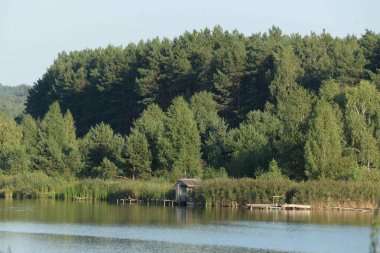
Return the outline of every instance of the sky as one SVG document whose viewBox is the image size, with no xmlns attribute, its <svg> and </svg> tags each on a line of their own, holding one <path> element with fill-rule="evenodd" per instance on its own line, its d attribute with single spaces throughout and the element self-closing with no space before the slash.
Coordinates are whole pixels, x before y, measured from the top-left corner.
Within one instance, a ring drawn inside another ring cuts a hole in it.
<svg viewBox="0 0 380 253">
<path fill-rule="evenodd" d="M 22 84 L 33 85 L 46 71 L 60 52 L 102 47 L 109 45 L 124 46 L 130 43 L 157 37 L 166 37 L 171 39 L 182 34 L 186 31 L 198 30 L 219 25 L 225 30 L 237 29 L 247 35 L 266 31 L 274 25 L 280 27 L 284 34 L 299 33 L 305 36 L 311 32 L 321 33 L 324 29 L 332 35 L 341 37 L 351 34 L 359 36 L 367 29 L 380 33 L 380 0 L 257 0 L 153 0 L 33 0 L 0 0 L 0 84 L 7 85 L 15 85 Z"/>
</svg>

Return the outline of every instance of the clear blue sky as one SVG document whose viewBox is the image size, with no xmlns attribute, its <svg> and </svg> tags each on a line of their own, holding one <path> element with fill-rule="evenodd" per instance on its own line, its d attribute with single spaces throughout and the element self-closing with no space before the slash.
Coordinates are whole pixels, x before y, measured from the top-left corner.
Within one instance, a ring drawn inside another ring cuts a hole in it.
<svg viewBox="0 0 380 253">
<path fill-rule="evenodd" d="M 218 24 L 226 30 L 237 29 L 247 35 L 254 33 L 267 31 L 272 25 L 279 26 L 283 32 L 288 34 L 293 33 L 308 34 L 312 31 L 319 33 L 324 29 L 334 36 L 344 36 L 348 34 L 354 34 L 360 36 L 366 28 L 380 33 L 380 0 L 272 0 L 232 0 L 228 1 L 220 0 L 150 0 L 102 0 L 0 0 L 0 83 L 7 85 L 15 85 L 23 83 L 31 85 L 41 77 L 60 51 L 80 50 L 86 48 L 104 47 L 109 44 L 118 45 L 126 45 L 131 42 L 136 42 L 158 36 L 172 38 L 182 34 L 185 30 L 202 29 L 206 27 L 211 28 Z"/>
</svg>

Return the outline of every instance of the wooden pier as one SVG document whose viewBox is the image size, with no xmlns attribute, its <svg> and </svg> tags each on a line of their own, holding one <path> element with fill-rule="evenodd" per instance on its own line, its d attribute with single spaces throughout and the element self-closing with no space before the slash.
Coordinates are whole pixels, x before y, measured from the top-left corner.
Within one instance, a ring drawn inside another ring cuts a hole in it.
<svg viewBox="0 0 380 253">
<path fill-rule="evenodd" d="M 376 209 L 370 208 L 353 208 L 347 207 L 331 206 L 324 206 L 324 209 L 327 209 L 341 211 L 348 211 L 365 212 L 371 212 L 375 210 Z"/>
<path fill-rule="evenodd" d="M 310 210 L 312 206 L 308 205 L 290 204 L 284 204 L 280 205 L 272 204 L 247 204 L 246 206 L 251 210 L 255 209 L 260 210 Z"/>
<path fill-rule="evenodd" d="M 141 203 L 142 201 L 143 200 L 136 199 L 129 197 L 127 198 L 117 199 L 117 204 L 119 204 L 119 202 L 123 204 L 124 205 L 126 203 L 132 204 L 133 203 Z"/>
<path fill-rule="evenodd" d="M 149 205 L 153 204 L 158 205 L 168 206 L 172 206 L 172 207 L 177 204 L 175 200 L 169 199 L 146 199 L 145 203 L 149 206 Z M 133 204 L 131 203 L 142 204 L 143 202 L 143 200 L 136 199 L 129 197 L 127 198 L 117 199 L 117 206 L 119 203 L 125 205 L 126 203 Z"/>
<path fill-rule="evenodd" d="M 72 196 L 73 200 L 79 201 L 83 201 L 96 200 L 92 197 L 83 197 L 73 196 L 73 198 Z"/>
</svg>

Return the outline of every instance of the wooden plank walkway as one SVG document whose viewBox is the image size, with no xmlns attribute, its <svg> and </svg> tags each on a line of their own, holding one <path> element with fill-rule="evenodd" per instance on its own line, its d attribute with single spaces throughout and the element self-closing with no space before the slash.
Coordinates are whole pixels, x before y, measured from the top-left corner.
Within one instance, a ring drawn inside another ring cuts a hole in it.
<svg viewBox="0 0 380 253">
<path fill-rule="evenodd" d="M 308 205 L 290 204 L 284 204 L 280 205 L 272 204 L 247 204 L 246 206 L 251 210 L 255 209 L 264 210 L 310 210 L 312 206 Z"/>
<path fill-rule="evenodd" d="M 119 204 L 119 202 L 123 204 L 124 205 L 126 203 L 132 204 L 133 203 L 141 203 L 142 201 L 143 200 L 136 199 L 129 197 L 127 198 L 117 199 L 117 204 Z"/>
<path fill-rule="evenodd" d="M 311 209 L 311 205 L 307 205 L 293 204 L 285 204 L 281 206 L 282 210 L 309 210 Z"/>
<path fill-rule="evenodd" d="M 146 199 L 145 203 L 149 206 L 151 204 L 167 206 L 171 206 L 173 207 L 176 203 L 176 201 L 171 199 Z M 127 203 L 131 204 L 133 203 L 142 204 L 143 202 L 143 200 L 136 199 L 129 197 L 127 198 L 117 199 L 117 205 L 120 203 L 124 205 Z"/>
<path fill-rule="evenodd" d="M 356 208 L 342 207 L 328 206 L 323 207 L 326 209 L 329 209 L 341 211 L 351 211 L 366 212 L 370 212 L 374 210 L 373 208 Z"/>
<path fill-rule="evenodd" d="M 94 200 L 94 198 L 92 197 L 83 197 L 73 196 L 73 198 L 72 196 L 73 200 L 81 201 Z"/>
</svg>

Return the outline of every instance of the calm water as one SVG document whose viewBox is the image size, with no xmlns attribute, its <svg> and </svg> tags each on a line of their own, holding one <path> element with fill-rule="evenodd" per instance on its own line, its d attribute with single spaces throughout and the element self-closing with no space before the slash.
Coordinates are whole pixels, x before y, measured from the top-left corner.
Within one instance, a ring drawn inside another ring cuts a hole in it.
<svg viewBox="0 0 380 253">
<path fill-rule="evenodd" d="M 116 205 L 98 202 L 67 202 L 48 200 L 30 200 L 18 201 L 0 200 L 0 252 L 72 252 L 236 252 L 354 252 L 368 252 L 370 241 L 370 226 L 372 213 L 320 211 L 305 212 L 281 211 L 251 211 L 243 209 L 209 209 L 127 205 Z"/>
</svg>

